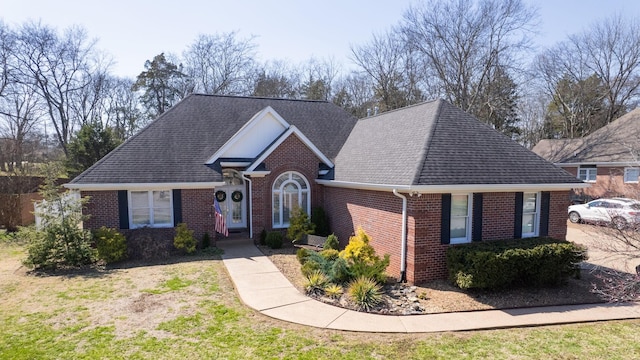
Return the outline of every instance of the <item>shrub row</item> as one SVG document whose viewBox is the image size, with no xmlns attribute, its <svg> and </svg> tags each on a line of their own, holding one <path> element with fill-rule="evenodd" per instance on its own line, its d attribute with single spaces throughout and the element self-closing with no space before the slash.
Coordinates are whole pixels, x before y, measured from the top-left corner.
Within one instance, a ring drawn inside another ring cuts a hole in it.
<svg viewBox="0 0 640 360">
<path fill-rule="evenodd" d="M 447 249 L 446 259 L 449 272 L 449 278 L 454 284 L 463 289 L 494 289 L 510 287 L 531 286 L 548 286 L 559 285 L 570 276 L 579 276 L 579 263 L 587 259 L 586 249 L 569 241 L 561 241 L 548 238 L 529 238 L 520 240 L 510 240 L 476 243 L 453 246 Z"/>
</svg>

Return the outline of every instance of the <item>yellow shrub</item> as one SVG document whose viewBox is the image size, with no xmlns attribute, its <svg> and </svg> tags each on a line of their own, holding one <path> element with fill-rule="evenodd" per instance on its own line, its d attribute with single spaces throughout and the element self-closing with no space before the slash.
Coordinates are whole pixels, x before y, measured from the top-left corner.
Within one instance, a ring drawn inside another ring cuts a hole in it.
<svg viewBox="0 0 640 360">
<path fill-rule="evenodd" d="M 370 238 L 361 227 L 358 227 L 355 236 L 350 237 L 348 244 L 343 251 L 340 252 L 339 256 L 351 262 L 360 261 L 367 263 L 370 263 L 378 260 L 373 247 L 369 243 Z"/>
</svg>

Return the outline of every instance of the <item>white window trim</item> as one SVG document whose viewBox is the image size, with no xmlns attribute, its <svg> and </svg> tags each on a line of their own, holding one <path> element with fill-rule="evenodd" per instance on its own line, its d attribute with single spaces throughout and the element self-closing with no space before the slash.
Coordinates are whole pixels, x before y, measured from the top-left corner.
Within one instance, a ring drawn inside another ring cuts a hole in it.
<svg viewBox="0 0 640 360">
<path fill-rule="evenodd" d="M 456 194 L 451 194 L 451 202 L 450 207 L 453 208 L 453 196 L 460 195 L 466 195 L 468 203 L 467 204 L 467 208 L 466 231 L 466 237 L 450 238 L 450 244 L 456 244 L 471 243 L 471 235 L 472 229 L 471 229 L 473 214 L 473 193 L 458 193 Z M 451 218 L 451 210 L 450 212 L 450 220 Z"/>
<path fill-rule="evenodd" d="M 150 190 L 128 190 L 128 206 L 129 228 L 134 229 L 146 227 L 155 228 L 169 228 L 174 227 L 173 199 L 173 191 L 170 189 L 154 189 Z M 132 199 L 131 192 L 147 192 L 149 210 L 149 214 L 150 224 L 139 225 L 133 223 L 133 212 Z M 156 224 L 154 222 L 153 196 L 154 191 L 169 191 L 170 223 Z"/>
<path fill-rule="evenodd" d="M 311 189 L 310 185 L 308 181 L 304 175 L 298 172 L 292 171 L 286 171 L 277 176 L 274 182 L 274 186 L 276 181 L 284 175 L 288 175 L 289 179 L 283 182 L 278 189 L 274 189 L 272 185 L 271 198 L 272 204 L 271 209 L 271 213 L 272 227 L 275 229 L 288 228 L 290 224 L 283 221 L 283 207 L 284 203 L 282 193 L 284 186 L 290 183 L 294 183 L 300 185 L 295 181 L 291 179 L 293 174 L 300 176 L 304 181 L 306 185 L 306 189 L 299 188 L 299 207 L 302 200 L 302 194 L 306 192 L 307 198 L 307 209 L 305 209 L 306 213 L 310 215 L 311 211 Z M 274 194 L 278 194 L 279 198 L 279 223 L 274 222 L 273 203 Z"/>
<path fill-rule="evenodd" d="M 585 182 L 590 183 L 595 183 L 597 180 L 597 167 L 585 167 L 579 166 L 578 169 L 577 174 L 577 178 Z M 582 169 L 586 170 L 585 179 L 580 178 L 580 173 Z M 592 180 L 589 179 L 592 172 L 594 176 L 594 179 Z"/>
<path fill-rule="evenodd" d="M 638 172 L 638 175 L 640 175 L 640 169 L 637 167 L 625 167 L 624 170 L 623 179 L 624 183 L 637 183 L 639 182 L 638 179 L 639 176 L 635 176 L 635 180 L 627 180 L 628 174 L 628 172 L 632 170 Z"/>
<path fill-rule="evenodd" d="M 539 235 L 540 223 L 540 217 L 541 211 L 540 207 L 541 203 L 541 192 L 536 192 L 536 210 L 534 213 L 530 212 L 524 212 L 524 204 L 525 202 L 523 198 L 522 218 L 522 224 L 524 224 L 524 216 L 527 215 L 534 214 L 535 216 L 534 231 L 527 233 L 522 232 L 521 237 L 524 238 L 531 237 L 535 237 Z M 531 193 L 523 193 L 523 197 L 527 194 L 533 194 Z"/>
</svg>

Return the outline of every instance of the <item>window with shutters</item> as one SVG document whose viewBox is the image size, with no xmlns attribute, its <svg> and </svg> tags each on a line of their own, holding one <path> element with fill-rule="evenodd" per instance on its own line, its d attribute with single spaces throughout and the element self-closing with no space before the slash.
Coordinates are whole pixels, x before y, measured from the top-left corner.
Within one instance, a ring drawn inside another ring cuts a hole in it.
<svg viewBox="0 0 640 360">
<path fill-rule="evenodd" d="M 150 227 L 173 227 L 173 221 L 172 190 L 151 190 L 149 191 L 129 191 L 128 195 L 129 203 L 129 223 L 131 228 Z"/>
<path fill-rule="evenodd" d="M 450 230 L 450 244 L 454 244 L 467 243 L 471 241 L 471 220 L 472 198 L 472 194 L 451 194 L 451 207 Z"/>
<path fill-rule="evenodd" d="M 539 232 L 540 212 L 540 193 L 523 193 L 522 220 L 522 230 L 521 237 L 533 237 L 538 236 Z"/>
</svg>

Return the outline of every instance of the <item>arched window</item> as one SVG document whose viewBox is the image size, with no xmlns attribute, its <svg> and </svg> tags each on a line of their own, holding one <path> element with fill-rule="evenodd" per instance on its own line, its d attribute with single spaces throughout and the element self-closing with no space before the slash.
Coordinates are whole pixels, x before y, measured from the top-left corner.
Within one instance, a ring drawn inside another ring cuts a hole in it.
<svg viewBox="0 0 640 360">
<path fill-rule="evenodd" d="M 273 228 L 285 228 L 289 226 L 289 221 L 292 211 L 296 206 L 301 208 L 308 214 L 310 214 L 310 187 L 308 182 L 304 176 L 296 172 L 287 172 L 280 175 L 273 184 L 272 193 L 273 205 L 272 210 Z"/>
</svg>

